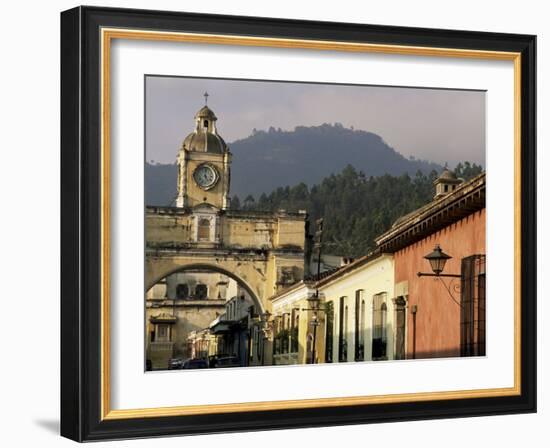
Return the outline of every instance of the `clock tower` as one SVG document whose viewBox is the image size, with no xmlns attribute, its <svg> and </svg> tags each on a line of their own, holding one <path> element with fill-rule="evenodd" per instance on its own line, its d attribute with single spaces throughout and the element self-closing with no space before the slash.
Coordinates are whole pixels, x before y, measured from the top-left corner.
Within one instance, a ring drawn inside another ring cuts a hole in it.
<svg viewBox="0 0 550 448">
<path fill-rule="evenodd" d="M 217 117 L 207 104 L 208 94 L 205 93 L 205 104 L 195 115 L 195 129 L 184 140 L 177 156 L 178 173 L 176 207 L 195 208 L 200 205 L 209 206 L 223 211 L 229 207 L 230 168 L 231 154 L 227 145 L 217 131 Z"/>
</svg>

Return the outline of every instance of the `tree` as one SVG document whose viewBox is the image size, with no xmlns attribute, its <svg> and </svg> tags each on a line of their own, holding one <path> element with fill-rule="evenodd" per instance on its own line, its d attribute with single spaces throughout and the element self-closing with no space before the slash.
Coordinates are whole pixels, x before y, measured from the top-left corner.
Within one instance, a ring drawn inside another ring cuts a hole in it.
<svg viewBox="0 0 550 448">
<path fill-rule="evenodd" d="M 323 237 L 325 253 L 355 258 L 365 254 L 375 247 L 374 239 L 382 233 L 388 230 L 398 218 L 417 209 L 434 199 L 433 181 L 438 177 L 439 173 L 433 171 L 427 175 L 419 170 L 413 178 L 406 174 L 399 176 L 386 175 L 375 177 L 367 177 L 349 164 L 339 173 L 324 178 L 319 184 L 308 187 L 304 182 L 293 186 L 279 187 L 268 194 L 261 194 L 257 202 L 252 195 L 246 196 L 243 209 L 273 211 L 284 209 L 290 212 L 301 210 L 307 210 L 311 223 L 323 216 L 325 225 Z M 481 166 L 467 162 L 456 165 L 455 172 L 460 177 L 468 179 L 482 172 Z"/>
<path fill-rule="evenodd" d="M 478 175 L 483 172 L 483 168 L 475 163 L 470 163 L 468 160 L 463 163 L 458 163 L 454 171 L 457 176 L 458 177 L 463 179 L 468 180 Z"/>
<path fill-rule="evenodd" d="M 241 206 L 239 198 L 237 195 L 233 195 L 233 196 L 230 200 L 230 209 L 233 210 L 240 210 Z"/>
<path fill-rule="evenodd" d="M 242 207 L 246 210 L 250 210 L 254 209 L 255 204 L 255 200 L 253 196 L 251 195 L 249 195 L 245 198 L 244 203 L 244 207 Z"/>
</svg>

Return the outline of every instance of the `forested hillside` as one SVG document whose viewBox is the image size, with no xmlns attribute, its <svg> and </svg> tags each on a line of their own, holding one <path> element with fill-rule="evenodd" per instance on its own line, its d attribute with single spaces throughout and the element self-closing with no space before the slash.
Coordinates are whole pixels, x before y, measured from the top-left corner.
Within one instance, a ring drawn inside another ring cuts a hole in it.
<svg viewBox="0 0 550 448">
<path fill-rule="evenodd" d="M 419 170 L 426 174 L 433 170 L 441 170 L 441 166 L 432 162 L 405 157 L 390 146 L 378 135 L 371 132 L 346 128 L 338 124 L 326 124 L 312 127 L 297 126 L 292 132 L 271 128 L 266 131 L 253 131 L 249 137 L 230 143 L 229 147 L 233 155 L 231 170 L 231 193 L 243 197 L 249 194 L 258 195 L 264 193 L 268 194 L 281 186 L 303 183 L 310 187 L 320 182 L 326 177 L 339 172 L 349 165 L 363 172 L 366 176 L 399 175 L 406 173 L 413 176 Z M 175 164 L 145 163 L 146 201 L 147 205 L 168 205 L 174 199 L 176 192 L 177 169 Z M 174 160 L 175 160 L 178 148 L 174 148 Z"/>
<path fill-rule="evenodd" d="M 231 203 L 233 209 L 273 211 L 283 209 L 288 211 L 307 210 L 312 222 L 320 217 L 324 217 L 324 251 L 331 254 L 355 257 L 363 255 L 374 247 L 374 238 L 388 229 L 397 218 L 418 208 L 431 201 L 434 194 L 433 182 L 438 174 L 435 170 L 426 175 L 419 170 L 415 176 L 404 175 L 396 176 L 386 175 L 375 177 L 369 177 L 348 164 L 340 173 L 327 177 L 310 188 L 304 183 L 278 188 L 269 194 L 263 194 L 258 197 L 249 195 L 243 199 L 233 195 Z M 466 162 L 458 164 L 454 171 L 458 177 L 468 179 L 482 172 L 482 168 L 478 165 Z"/>
</svg>

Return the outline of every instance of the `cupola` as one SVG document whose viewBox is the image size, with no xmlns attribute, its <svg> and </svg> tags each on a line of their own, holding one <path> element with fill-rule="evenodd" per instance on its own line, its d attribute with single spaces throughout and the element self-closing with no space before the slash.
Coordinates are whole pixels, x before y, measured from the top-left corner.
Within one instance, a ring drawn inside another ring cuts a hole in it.
<svg viewBox="0 0 550 448">
<path fill-rule="evenodd" d="M 445 168 L 440 175 L 433 183 L 435 187 L 435 194 L 434 199 L 438 199 L 443 197 L 453 192 L 463 181 L 463 179 L 457 178 L 456 174 L 448 169 L 449 168 Z"/>
</svg>

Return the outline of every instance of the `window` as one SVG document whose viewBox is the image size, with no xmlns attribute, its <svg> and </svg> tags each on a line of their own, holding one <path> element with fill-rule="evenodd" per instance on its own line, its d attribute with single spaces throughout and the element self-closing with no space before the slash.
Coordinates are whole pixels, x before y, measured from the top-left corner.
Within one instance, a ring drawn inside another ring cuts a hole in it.
<svg viewBox="0 0 550 448">
<path fill-rule="evenodd" d="M 474 255 L 462 259 L 461 268 L 461 356 L 485 356 L 485 308 L 486 304 L 485 261 L 485 255 Z"/>
<path fill-rule="evenodd" d="M 189 288 L 187 284 L 178 284 L 176 287 L 176 299 L 187 299 L 189 295 Z"/>
<path fill-rule="evenodd" d="M 203 123 L 204 128 L 208 128 L 208 124 L 209 124 L 208 120 L 204 120 Z"/>
<path fill-rule="evenodd" d="M 355 361 L 364 361 L 364 348 L 363 337 L 362 337 L 364 329 L 364 300 L 362 300 L 363 290 L 357 290 L 355 296 L 355 330 L 354 328 L 355 336 L 354 340 L 355 342 Z"/>
<path fill-rule="evenodd" d="M 299 349 L 298 337 L 299 325 L 299 313 L 297 309 L 292 309 L 292 322 L 290 338 L 290 349 L 291 353 L 297 353 Z"/>
<path fill-rule="evenodd" d="M 157 324 L 157 329 L 155 337 L 156 341 L 161 342 L 168 342 L 170 341 L 170 337 L 169 324 Z"/>
<path fill-rule="evenodd" d="M 334 324 L 334 309 L 333 302 L 331 301 L 325 303 L 326 327 L 325 350 L 325 363 L 333 363 L 333 346 Z"/>
<path fill-rule="evenodd" d="M 208 290 L 208 289 L 207 285 L 203 284 L 197 284 L 195 288 L 195 294 L 196 298 L 201 300 L 207 298 Z"/>
<path fill-rule="evenodd" d="M 210 220 L 206 219 L 207 218 L 202 218 L 199 220 L 198 227 L 198 240 L 201 241 L 209 241 L 210 239 Z"/>
<path fill-rule="evenodd" d="M 347 312 L 347 306 L 345 305 L 345 301 L 346 297 L 340 297 L 339 304 L 339 331 L 338 340 L 339 342 L 338 359 L 339 362 L 347 362 Z"/>
<path fill-rule="evenodd" d="M 372 351 L 372 360 L 383 360 L 387 359 L 387 316 L 386 293 L 375 294 L 373 298 L 373 328 Z"/>
</svg>

